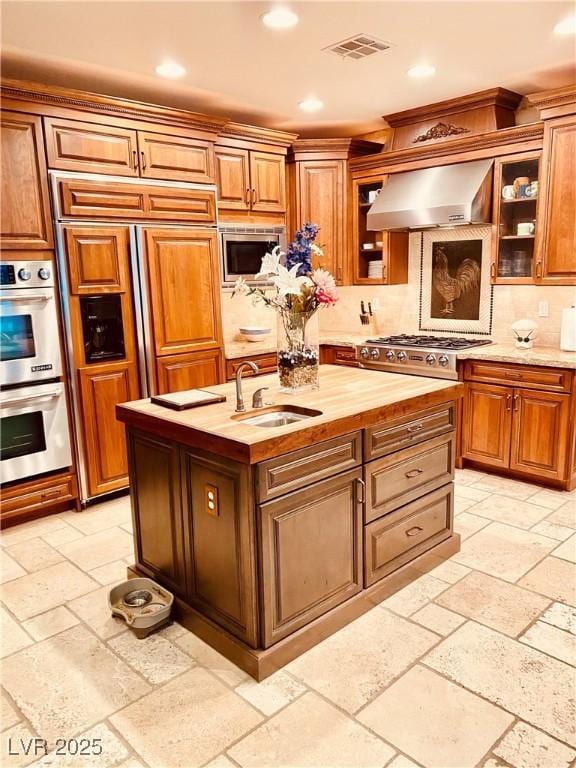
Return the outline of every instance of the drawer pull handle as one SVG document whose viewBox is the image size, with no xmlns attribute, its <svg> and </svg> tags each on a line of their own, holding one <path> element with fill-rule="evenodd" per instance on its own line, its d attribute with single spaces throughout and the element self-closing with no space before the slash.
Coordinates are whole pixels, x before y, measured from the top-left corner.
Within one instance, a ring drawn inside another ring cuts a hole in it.
<svg viewBox="0 0 576 768">
<path fill-rule="evenodd" d="M 509 393 L 506 397 L 506 409 L 505 407 L 506 412 L 510 412 L 511 410 L 511 405 L 512 395 L 510 394 Z"/>
<path fill-rule="evenodd" d="M 418 423 L 418 424 L 407 426 L 407 431 L 411 433 L 421 431 L 424 427 L 423 423 Z"/>
<path fill-rule="evenodd" d="M 411 479 L 416 477 L 423 473 L 424 470 L 421 468 L 416 468 L 418 469 L 411 470 L 405 473 L 405 477 Z"/>
<path fill-rule="evenodd" d="M 521 373 L 511 372 L 505 372 L 504 374 L 506 378 L 521 379 L 524 377 Z"/>
<path fill-rule="evenodd" d="M 41 493 L 41 497 L 43 500 L 54 499 L 52 498 L 57 498 L 62 495 L 62 494 L 61 490 L 53 490 L 51 491 L 46 491 Z"/>
<path fill-rule="evenodd" d="M 357 487 L 360 491 L 359 497 L 357 491 L 357 502 L 363 504 L 366 500 L 366 484 L 362 479 L 358 478 L 356 479 Z"/>
<path fill-rule="evenodd" d="M 410 537 L 415 536 L 422 532 L 423 530 L 424 529 L 418 526 L 414 526 L 414 527 L 406 531 L 406 536 Z"/>
</svg>

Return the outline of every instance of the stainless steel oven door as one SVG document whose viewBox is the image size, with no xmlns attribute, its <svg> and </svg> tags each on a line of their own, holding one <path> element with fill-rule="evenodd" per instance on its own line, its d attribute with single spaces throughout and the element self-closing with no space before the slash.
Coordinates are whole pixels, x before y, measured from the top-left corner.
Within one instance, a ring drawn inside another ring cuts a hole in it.
<svg viewBox="0 0 576 768">
<path fill-rule="evenodd" d="M 24 479 L 35 475 L 68 467 L 72 464 L 67 410 L 64 385 L 60 382 L 13 389 L 0 393 L 0 475 L 2 483 Z"/>
<path fill-rule="evenodd" d="M 23 289 L 4 289 L 0 291 L 0 385 L 18 384 L 57 378 L 62 372 L 56 303 L 54 287 Z"/>
</svg>

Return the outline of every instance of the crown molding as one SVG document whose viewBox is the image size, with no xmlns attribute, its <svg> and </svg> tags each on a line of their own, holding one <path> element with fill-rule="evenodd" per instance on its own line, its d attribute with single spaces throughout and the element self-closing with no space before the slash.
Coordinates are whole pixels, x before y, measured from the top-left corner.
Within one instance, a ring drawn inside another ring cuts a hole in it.
<svg viewBox="0 0 576 768">
<path fill-rule="evenodd" d="M 528 94 L 525 98 L 525 102 L 530 106 L 538 110 L 540 115 L 540 119 L 544 119 L 562 114 L 570 114 L 576 112 L 576 84 L 571 84 L 560 88 Z"/>
<path fill-rule="evenodd" d="M 361 139 L 349 138 L 315 138 L 311 139 L 298 139 L 292 143 L 288 156 L 291 161 L 342 159 L 346 160 L 357 157 L 379 153 L 384 149 L 384 145 L 380 143 Z"/>
<path fill-rule="evenodd" d="M 219 142 L 224 144 L 226 139 L 245 141 L 259 142 L 286 148 L 290 147 L 298 137 L 297 133 L 286 132 L 262 127 L 233 122 L 227 122 L 223 129 L 220 131 Z"/>
</svg>

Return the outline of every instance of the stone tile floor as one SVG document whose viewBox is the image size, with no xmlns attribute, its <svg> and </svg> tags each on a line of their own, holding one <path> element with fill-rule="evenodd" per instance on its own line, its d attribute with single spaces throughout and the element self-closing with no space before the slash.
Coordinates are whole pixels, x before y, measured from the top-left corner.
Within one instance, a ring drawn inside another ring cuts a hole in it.
<svg viewBox="0 0 576 768">
<path fill-rule="evenodd" d="M 463 537 L 461 552 L 263 682 L 258 684 L 177 623 L 143 641 L 136 640 L 121 621 L 109 616 L 106 599 L 110 586 L 124 577 L 132 552 L 129 504 L 126 497 L 95 506 L 81 514 L 69 512 L 10 529 L 0 536 L 0 618 L 2 669 L 0 760 L 1 766 L 58 766 L 108 768 L 232 768 L 416 768 L 566 768 L 576 761 L 576 494 L 544 490 L 533 485 L 466 470 L 457 472 L 455 528 Z M 49 755 L 34 754 L 34 738 L 47 740 Z"/>
</svg>

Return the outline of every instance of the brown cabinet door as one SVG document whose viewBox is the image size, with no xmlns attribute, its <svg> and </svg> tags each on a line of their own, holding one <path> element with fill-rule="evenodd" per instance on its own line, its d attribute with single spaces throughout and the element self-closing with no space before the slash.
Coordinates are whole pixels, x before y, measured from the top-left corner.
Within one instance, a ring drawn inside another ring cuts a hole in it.
<svg viewBox="0 0 576 768">
<path fill-rule="evenodd" d="M 92 496 L 124 487 L 128 485 L 126 451 L 124 427 L 116 418 L 115 409 L 116 404 L 134 400 L 139 397 L 137 372 L 135 363 L 120 363 L 118 364 L 100 365 L 96 368 L 83 368 L 78 370 L 81 398 L 81 409 L 84 432 L 84 443 L 88 480 L 88 493 Z"/>
<path fill-rule="evenodd" d="M 1 222 L 0 247 L 4 249 L 44 249 L 53 247 L 53 237 L 47 183 L 47 174 L 44 156 L 42 126 L 40 118 L 30 115 L 1 111 Z"/>
<path fill-rule="evenodd" d="M 136 556 L 138 568 L 181 597 L 186 597 L 187 587 L 186 581 L 185 536 L 180 491 L 180 472 L 178 447 L 148 435 L 142 435 L 130 429 L 128 433 L 130 474 L 132 490 L 132 502 Z"/>
<path fill-rule="evenodd" d="M 462 434 L 463 444 L 463 457 L 495 467 L 509 467 L 513 392 L 511 388 L 485 384 L 467 383 L 464 401 Z"/>
<path fill-rule="evenodd" d="M 267 212 L 284 212 L 286 208 L 285 158 L 281 155 L 251 151 L 250 156 L 251 206 L 252 211 Z"/>
<path fill-rule="evenodd" d="M 140 168 L 141 176 L 146 178 L 208 183 L 214 181 L 214 164 L 212 144 L 206 141 L 177 136 L 138 131 L 138 142 L 140 154 Z"/>
<path fill-rule="evenodd" d="M 260 506 L 259 511 L 261 530 L 263 594 L 263 645 L 267 647 L 302 627 L 359 592 L 362 588 L 362 504 L 358 501 L 361 470 L 355 469 L 312 485 Z"/>
<path fill-rule="evenodd" d="M 86 227 L 65 225 L 64 230 L 70 282 L 70 292 L 74 294 L 123 293 L 128 289 L 130 278 L 129 255 L 129 227 Z"/>
<path fill-rule="evenodd" d="M 566 395 L 523 389 L 515 389 L 513 399 L 512 441 L 510 469 L 526 472 L 542 477 L 561 480 L 566 478 L 566 464 L 568 447 L 570 396 Z"/>
<path fill-rule="evenodd" d="M 250 210 L 251 191 L 249 178 L 250 170 L 248 150 L 225 147 L 215 147 L 216 176 L 218 189 L 218 209 L 245 210 Z"/>
<path fill-rule="evenodd" d="M 190 571 L 189 578 L 189 602 L 198 611 L 246 642 L 253 647 L 257 647 L 257 592 L 255 580 L 256 564 L 254 522 L 254 510 L 250 493 L 251 476 L 249 467 L 211 454 L 182 450 L 182 479 L 185 519 L 188 523 L 190 531 L 186 541 L 189 552 Z"/>
<path fill-rule="evenodd" d="M 220 348 L 199 352 L 161 357 L 157 358 L 158 393 L 162 394 L 197 388 L 201 388 L 221 383 L 223 379 L 222 368 L 222 353 Z"/>
<path fill-rule="evenodd" d="M 544 136 L 544 148 L 542 162 L 542 180 L 540 184 L 540 197 L 538 214 L 539 222 L 539 240 L 536 261 L 536 281 L 541 283 L 571 285 L 576 284 L 576 171 L 576 117 L 572 116 L 545 121 Z"/>
<path fill-rule="evenodd" d="M 341 159 L 331 161 L 311 161 L 298 163 L 297 199 L 297 209 L 296 214 L 298 228 L 308 221 L 318 224 L 320 228 L 318 239 L 323 251 L 322 266 L 333 274 L 339 282 L 343 280 L 343 264 L 345 237 L 344 231 L 345 219 L 345 191 L 344 187 L 345 171 L 345 163 Z"/>
<path fill-rule="evenodd" d="M 45 123 L 48 164 L 50 168 L 125 176 L 138 176 L 137 133 L 133 130 L 94 123 L 46 117 Z"/>
<path fill-rule="evenodd" d="M 147 268 L 151 321 L 156 355 L 161 356 L 189 352 L 221 346 L 220 291 L 217 239 L 215 231 L 178 228 L 143 228 L 144 256 Z"/>
</svg>

